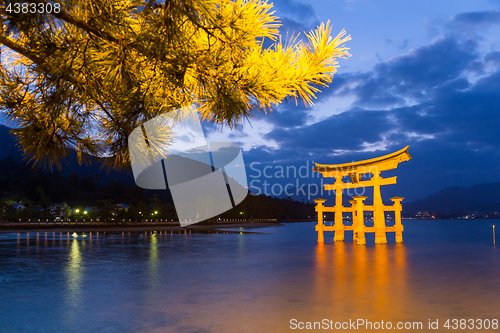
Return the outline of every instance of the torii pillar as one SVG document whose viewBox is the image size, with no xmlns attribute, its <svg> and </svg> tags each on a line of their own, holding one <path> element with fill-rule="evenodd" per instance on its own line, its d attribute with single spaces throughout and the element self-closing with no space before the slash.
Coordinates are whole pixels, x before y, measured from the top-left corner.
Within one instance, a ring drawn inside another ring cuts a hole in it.
<svg viewBox="0 0 500 333">
<path fill-rule="evenodd" d="M 353 236 L 353 241 L 354 243 L 357 239 L 357 228 L 358 224 L 357 211 L 357 205 L 356 200 L 350 200 L 349 203 L 351 204 L 352 214 L 352 218 Z"/>
<path fill-rule="evenodd" d="M 401 216 L 402 208 L 401 201 L 405 198 L 399 197 L 394 197 L 389 199 L 394 202 L 393 207 L 394 205 L 395 223 L 395 233 L 396 231 L 395 239 L 397 243 L 403 243 L 403 238 L 402 234 L 403 230 L 403 226 L 401 222 Z"/>
<path fill-rule="evenodd" d="M 324 231 L 323 216 L 324 208 L 323 203 L 327 200 L 325 199 L 315 199 L 316 204 L 315 210 L 318 214 L 318 223 L 316 226 L 316 230 L 318 233 L 318 243 L 324 243 Z"/>
<path fill-rule="evenodd" d="M 335 191 L 335 205 L 334 210 L 335 218 L 334 216 L 335 226 L 335 232 L 334 241 L 344 241 L 344 236 L 343 211 L 342 201 L 343 183 L 341 175 L 335 177 L 336 180 L 334 185 Z"/>
<path fill-rule="evenodd" d="M 355 214 L 353 213 L 356 217 L 356 223 L 353 227 L 353 242 L 354 240 L 354 235 L 356 238 L 356 243 L 359 245 L 366 245 L 365 231 L 364 218 L 363 201 L 368 197 L 364 196 L 356 196 L 352 198 L 355 200 Z"/>
<path fill-rule="evenodd" d="M 373 175 L 373 216 L 375 231 L 375 244 L 387 244 L 386 231 L 385 221 L 384 210 L 380 189 L 380 171 L 376 169 L 371 171 Z"/>
</svg>

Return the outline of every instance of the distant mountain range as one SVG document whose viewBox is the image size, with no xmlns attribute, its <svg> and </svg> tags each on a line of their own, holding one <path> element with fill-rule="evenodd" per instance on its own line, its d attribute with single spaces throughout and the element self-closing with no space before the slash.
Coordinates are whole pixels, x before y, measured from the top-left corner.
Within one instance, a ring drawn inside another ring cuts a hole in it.
<svg viewBox="0 0 500 333">
<path fill-rule="evenodd" d="M 407 202 L 403 202 L 403 213 L 409 214 L 421 211 L 426 211 L 434 213 L 490 212 L 496 211 L 500 213 L 500 183 L 485 183 L 472 186 L 467 188 L 458 186 L 446 188 L 424 198 Z M 94 164 L 90 166 L 77 164 L 76 155 L 71 153 L 68 159 L 69 164 L 63 166 L 61 173 L 62 176 L 68 176 L 75 171 L 81 178 L 98 175 L 102 183 L 106 184 L 108 179 L 121 182 L 128 186 L 134 185 L 134 180 L 131 173 L 111 171 L 108 173 L 98 161 Z M 22 153 L 16 145 L 15 139 L 6 126 L 0 125 L 0 141 L 2 145 L 0 149 L 0 160 L 12 156 L 16 159 L 22 159 Z M 300 194 L 292 196 L 292 199 L 306 202 L 318 197 L 317 195 L 307 198 L 307 195 L 302 195 L 294 188 L 290 188 L 288 193 L 293 193 Z M 333 205 L 334 196 L 323 196 L 328 200 L 327 205 Z M 352 199 L 347 195 L 343 195 L 344 206 L 348 206 L 348 201 Z M 366 204 L 371 204 L 371 191 L 368 191 Z M 283 193 L 279 197 L 283 198 L 287 196 Z M 391 204 L 391 202 L 383 202 L 386 204 Z"/>
<path fill-rule="evenodd" d="M 8 127 L 0 125 L 0 140 L 1 144 L 0 153 L 0 160 L 4 159 L 10 156 L 14 156 L 14 159 L 21 157 L 22 155 L 21 151 L 16 147 L 15 140 Z"/>
<path fill-rule="evenodd" d="M 491 212 L 495 211 L 500 212 L 500 183 L 485 183 L 472 186 L 467 188 L 458 186 L 446 188 L 424 198 L 403 204 L 403 213 L 414 213 L 420 211 L 427 211 L 430 213 L 451 213 L 474 212 Z"/>
<path fill-rule="evenodd" d="M 135 184 L 132 173 L 112 171 L 109 171 L 102 167 L 102 163 L 97 159 L 96 162 L 91 165 L 79 165 L 76 157 L 76 153 L 71 152 L 67 158 L 67 163 L 62 162 L 62 169 L 60 172 L 61 175 L 66 177 L 75 172 L 82 178 L 98 175 L 102 184 L 106 184 L 109 179 L 121 182 L 128 186 Z M 11 156 L 16 160 L 22 159 L 23 155 L 16 143 L 14 136 L 10 133 L 10 129 L 6 126 L 0 125 L 0 140 L 1 144 L 0 151 L 0 161 L 10 156 Z"/>
<path fill-rule="evenodd" d="M 500 213 L 500 183 L 485 183 L 466 188 L 456 186 L 443 189 L 422 199 L 418 199 L 411 201 L 403 201 L 403 213 L 408 214 L 413 214 L 419 211 L 427 211 L 430 213 L 454 213 L 477 212 L 491 212 L 496 211 Z M 308 202 L 313 202 L 313 199 L 320 197 L 327 200 L 325 206 L 333 206 L 335 198 L 333 192 L 325 191 L 323 195 L 315 195 L 308 197 L 302 194 L 290 196 L 294 200 Z M 368 190 L 364 195 L 368 197 L 365 201 L 366 205 L 372 205 L 372 191 Z M 352 200 L 350 195 L 343 194 L 343 206 L 351 206 L 347 201 Z M 295 188 L 289 188 L 288 192 L 294 194 L 299 193 Z M 392 205 L 392 201 L 384 199 L 384 205 Z M 280 197 L 285 198 L 286 194 L 282 193 Z"/>
</svg>

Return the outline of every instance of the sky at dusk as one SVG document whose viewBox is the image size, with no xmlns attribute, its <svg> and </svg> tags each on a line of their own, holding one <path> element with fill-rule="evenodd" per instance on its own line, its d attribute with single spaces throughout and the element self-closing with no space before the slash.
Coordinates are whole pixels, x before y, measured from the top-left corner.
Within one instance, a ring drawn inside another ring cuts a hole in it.
<svg viewBox="0 0 500 333">
<path fill-rule="evenodd" d="M 273 3 L 282 23 L 281 33 L 314 29 L 320 22 L 331 21 L 334 36 L 344 28 L 353 39 L 344 45 L 349 47 L 352 58 L 339 60 L 339 68 L 329 88 L 323 89 L 313 107 L 306 108 L 291 102 L 279 106 L 273 114 L 258 116 L 236 131 L 225 129 L 221 132 L 208 128 L 212 142 L 228 137 L 243 148 L 249 183 L 256 179 L 260 181 L 252 184 L 262 187 L 263 175 L 257 176 L 268 165 L 267 175 L 272 175 L 282 167 L 293 166 L 311 169 L 314 163 L 342 163 L 382 156 L 410 145 L 409 151 L 413 159 L 400 164 L 397 170 L 386 172 L 382 176 L 398 175 L 398 184 L 386 190 L 386 194 L 403 196 L 408 200 L 424 197 L 448 186 L 470 186 L 481 183 L 500 182 L 500 136 L 498 132 L 500 121 L 500 1 L 421 1 L 320 0 L 308 1 L 278 0 Z M 296 180 L 278 176 L 267 179 L 269 184 L 289 184 Z M 302 181 L 318 183 L 318 179 Z"/>
<path fill-rule="evenodd" d="M 400 164 L 397 170 L 382 173 L 383 178 L 398 175 L 398 184 L 385 187 L 382 194 L 404 196 L 406 201 L 424 197 L 449 186 L 470 186 L 482 183 L 500 182 L 500 136 L 498 132 L 500 121 L 500 0 L 482 0 L 468 1 L 446 0 L 433 1 L 425 0 L 308 0 L 275 0 L 274 8 L 283 25 L 280 30 L 283 35 L 312 30 L 322 22 L 330 21 L 333 37 L 343 29 L 353 38 L 345 44 L 352 56 L 348 59 L 340 59 L 338 71 L 329 87 L 318 93 L 314 106 L 307 108 L 292 101 L 278 106 L 273 114 L 260 114 L 235 130 L 204 124 L 209 141 L 231 141 L 242 147 L 249 184 L 254 192 L 279 195 L 286 184 L 291 192 L 293 187 L 310 184 L 322 185 L 318 174 L 311 179 L 314 163 L 333 164 L 357 161 L 381 156 L 401 149 L 408 145 L 412 160 Z M 291 174 L 281 176 L 278 171 L 291 167 L 300 168 L 304 177 Z M 265 180 L 269 184 L 266 192 L 262 186 Z M 273 184 L 281 184 L 275 190 L 271 191 Z M 321 197 L 320 192 L 310 198 Z"/>
</svg>

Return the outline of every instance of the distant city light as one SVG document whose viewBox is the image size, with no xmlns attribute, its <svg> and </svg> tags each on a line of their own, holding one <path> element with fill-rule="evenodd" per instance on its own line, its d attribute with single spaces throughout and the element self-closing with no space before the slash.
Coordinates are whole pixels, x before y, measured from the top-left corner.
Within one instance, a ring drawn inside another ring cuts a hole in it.
<svg viewBox="0 0 500 333">
<path fill-rule="evenodd" d="M 87 214 L 87 211 L 82 212 L 85 214 Z"/>
<path fill-rule="evenodd" d="M 75 212 L 78 213 L 81 211 L 78 209 L 76 209 Z"/>
</svg>

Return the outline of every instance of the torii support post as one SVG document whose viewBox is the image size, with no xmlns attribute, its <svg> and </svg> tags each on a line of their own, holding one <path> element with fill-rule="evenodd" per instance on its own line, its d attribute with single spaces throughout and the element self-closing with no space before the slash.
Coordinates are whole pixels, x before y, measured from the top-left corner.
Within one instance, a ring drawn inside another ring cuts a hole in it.
<svg viewBox="0 0 500 333">
<path fill-rule="evenodd" d="M 401 216 L 402 208 L 401 201 L 405 198 L 399 197 L 394 197 L 389 199 L 394 202 L 393 207 L 394 205 L 395 221 L 395 237 L 396 243 L 403 243 L 403 238 L 402 233 L 404 229 L 402 224 L 401 221 Z"/>
<path fill-rule="evenodd" d="M 336 192 L 334 212 L 335 216 L 334 218 L 335 224 L 335 232 L 334 241 L 344 241 L 344 235 L 343 212 L 342 199 L 343 185 L 342 176 L 336 176 L 335 178 L 336 180 L 334 186 Z"/>
<path fill-rule="evenodd" d="M 385 217 L 383 204 L 381 196 L 380 187 L 380 182 L 381 178 L 379 169 L 374 169 L 376 170 L 371 170 L 373 177 L 373 216 L 375 231 L 375 244 L 387 244 L 386 232 Z"/>
<path fill-rule="evenodd" d="M 356 233 L 357 237 L 356 236 L 356 241 L 358 245 L 366 245 L 365 231 L 364 218 L 364 212 L 363 208 L 364 204 L 363 201 L 368 197 L 364 196 L 356 196 L 352 198 L 355 200 L 355 201 L 357 224 L 357 225 L 356 229 L 352 232 Z"/>
<path fill-rule="evenodd" d="M 355 200 L 350 200 L 349 203 L 351 204 L 352 212 L 352 221 L 353 237 L 353 241 L 354 243 L 357 239 L 357 231 L 356 231 L 358 224 L 356 202 Z"/>
<path fill-rule="evenodd" d="M 323 203 L 326 202 L 326 199 L 316 199 L 313 201 L 317 204 L 315 208 L 315 209 L 318 214 L 318 223 L 316 226 L 316 230 L 318 233 L 318 243 L 324 243 L 324 231 L 323 216 L 324 208 Z"/>
</svg>

